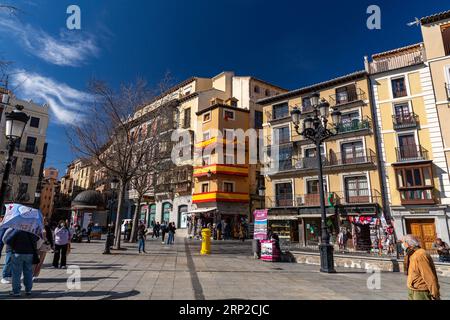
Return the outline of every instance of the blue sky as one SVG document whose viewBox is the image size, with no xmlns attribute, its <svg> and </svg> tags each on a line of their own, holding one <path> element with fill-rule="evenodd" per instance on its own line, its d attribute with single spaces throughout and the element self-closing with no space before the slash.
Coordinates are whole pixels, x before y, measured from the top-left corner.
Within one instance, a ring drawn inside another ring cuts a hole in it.
<svg viewBox="0 0 450 320">
<path fill-rule="evenodd" d="M 416 18 L 450 9 L 448 1 L 374 1 L 321 1 L 205 0 L 176 1 L 118 0 L 101 1 L 59 0 L 0 0 L 4 4 L 13 3 L 23 11 L 16 17 L 0 15 L 0 57 L 15 63 L 10 67 L 12 87 L 20 98 L 50 103 L 52 109 L 47 139 L 49 144 L 46 166 L 55 166 L 63 173 L 66 166 L 75 156 L 70 149 L 65 134 L 67 124 L 86 120 L 89 115 L 88 104 L 90 97 L 86 90 L 86 84 L 92 77 L 107 81 L 113 86 L 132 81 L 139 76 L 145 77 L 151 85 L 157 83 L 168 70 L 178 82 L 192 76 L 210 77 L 224 70 L 232 70 L 241 75 L 252 75 L 287 88 L 292 89 L 363 69 L 363 56 L 422 41 L 419 28 L 405 26 Z M 66 27 L 66 9 L 71 3 L 81 7 L 81 30 L 68 31 Z M 381 30 L 368 30 L 366 8 L 374 3 L 381 8 Z"/>
</svg>

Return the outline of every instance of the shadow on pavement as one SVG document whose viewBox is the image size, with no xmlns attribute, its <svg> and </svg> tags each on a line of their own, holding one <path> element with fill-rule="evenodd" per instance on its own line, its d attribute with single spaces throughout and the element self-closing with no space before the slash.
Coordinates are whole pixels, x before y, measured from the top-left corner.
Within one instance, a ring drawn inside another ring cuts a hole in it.
<svg viewBox="0 0 450 320">
<path fill-rule="evenodd" d="M 91 297 L 104 297 L 99 300 L 110 300 L 121 299 L 138 295 L 140 292 L 136 290 L 132 290 L 127 292 L 99 291 L 90 291 L 86 292 L 78 291 L 51 291 L 37 290 L 33 291 L 31 297 L 23 296 L 18 299 L 31 299 L 35 298 L 42 299 L 49 299 L 71 297 L 77 297 L 81 299 Z M 0 295 L 0 299 L 14 299 L 8 294 L 4 295 Z"/>
<path fill-rule="evenodd" d="M 66 283 L 68 279 L 64 278 L 39 278 L 35 280 L 35 283 Z M 117 279 L 117 277 L 81 277 L 80 281 L 83 282 L 85 281 L 86 282 L 98 281 L 106 279 Z"/>
</svg>

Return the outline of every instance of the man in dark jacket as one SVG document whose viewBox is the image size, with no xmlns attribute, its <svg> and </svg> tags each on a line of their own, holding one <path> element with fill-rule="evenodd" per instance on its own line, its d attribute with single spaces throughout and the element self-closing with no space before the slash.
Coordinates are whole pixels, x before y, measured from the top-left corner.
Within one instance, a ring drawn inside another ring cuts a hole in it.
<svg viewBox="0 0 450 320">
<path fill-rule="evenodd" d="M 21 230 L 15 230 L 12 232 L 7 234 L 5 238 L 5 243 L 12 248 L 12 284 L 13 290 L 10 295 L 20 296 L 21 286 L 20 281 L 23 272 L 23 279 L 26 295 L 31 295 L 31 292 L 33 284 L 32 277 L 33 279 L 33 256 L 37 254 L 37 242 L 39 238 L 35 235 Z"/>
</svg>

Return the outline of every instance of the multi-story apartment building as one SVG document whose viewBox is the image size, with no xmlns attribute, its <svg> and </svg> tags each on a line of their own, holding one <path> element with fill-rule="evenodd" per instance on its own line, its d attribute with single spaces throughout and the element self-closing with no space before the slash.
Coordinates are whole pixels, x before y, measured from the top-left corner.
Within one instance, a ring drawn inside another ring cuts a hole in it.
<svg viewBox="0 0 450 320">
<path fill-rule="evenodd" d="M 379 170 L 377 159 L 376 137 L 372 113 L 368 75 L 365 71 L 361 71 L 258 101 L 264 108 L 264 144 L 267 157 L 265 175 L 266 181 L 266 206 L 269 210 L 269 223 L 273 231 L 278 233 L 282 239 L 298 243 L 302 246 L 316 246 L 320 240 L 320 213 L 318 170 L 317 164 L 318 156 L 315 145 L 297 133 L 292 123 L 290 111 L 296 106 L 302 111 L 302 120 L 312 115 L 314 111 L 311 101 L 312 94 L 317 93 L 330 104 L 331 108 L 339 110 L 342 114 L 341 123 L 337 124 L 337 134 L 324 142 L 320 153 L 323 160 L 324 178 L 324 190 L 326 194 L 327 225 L 333 237 L 343 230 L 352 233 L 352 241 L 348 241 L 350 249 L 366 251 L 374 247 L 377 242 L 373 236 L 380 227 L 387 227 L 383 214 Z"/>
<path fill-rule="evenodd" d="M 40 202 L 40 209 L 44 217 L 50 218 L 53 213 L 55 204 L 59 191 L 60 182 L 58 180 L 58 170 L 54 168 L 50 167 L 43 170 L 43 179 L 41 183 Z"/>
<path fill-rule="evenodd" d="M 72 199 L 78 194 L 83 191 L 90 190 L 94 189 L 94 169 L 92 165 L 90 160 L 81 158 L 75 160 L 67 166 L 66 173 L 61 179 L 61 194 L 69 198 Z"/>
<path fill-rule="evenodd" d="M 193 139 L 196 135 L 201 143 L 204 129 L 202 121 L 196 121 L 208 113 L 203 110 L 213 107 L 210 101 L 232 101 L 226 108 L 234 110 L 227 111 L 237 117 L 244 117 L 245 121 L 228 119 L 229 129 L 237 128 L 234 123 L 242 123 L 243 129 L 262 127 L 262 108 L 256 104 L 257 99 L 285 92 L 286 90 L 254 78 L 235 76 L 234 72 L 224 72 L 212 78 L 191 78 L 175 86 L 154 100 L 135 114 L 135 120 L 143 119 L 137 128 L 145 127 L 148 116 L 156 107 L 169 106 L 174 109 L 174 119 L 171 131 L 177 128 L 189 131 Z M 203 199 L 199 201 L 192 196 L 193 192 L 199 197 L 201 193 L 196 185 L 197 178 L 193 183 L 194 161 L 190 159 L 165 172 L 157 172 L 155 189 L 148 193 L 149 198 L 144 205 L 148 217 L 147 222 L 150 226 L 152 221 L 174 221 L 180 229 L 186 227 L 187 218 L 189 214 L 207 214 L 207 210 L 201 209 L 200 207 L 208 206 L 210 212 L 218 212 L 215 199 Z M 247 170 L 248 179 L 244 182 L 247 195 L 245 201 L 249 206 L 250 200 L 254 200 L 257 194 L 257 166 L 251 166 Z M 170 143 L 160 150 L 167 153 L 167 161 L 171 161 L 170 157 L 172 149 Z M 214 123 L 218 126 L 223 126 L 225 120 L 221 120 L 217 117 Z M 201 172 L 204 168 L 201 164 L 194 169 Z M 128 197 L 133 200 L 134 191 L 130 190 Z M 246 216 L 250 215 L 250 206 L 245 209 Z M 213 179 L 216 179 L 219 173 L 215 171 Z M 236 190 L 240 190 L 242 186 L 235 186 Z M 194 138 L 190 143 L 194 148 Z M 222 110 L 224 105 L 215 108 Z M 242 209 L 239 213 L 245 213 Z"/>
<path fill-rule="evenodd" d="M 366 68 L 370 75 L 374 99 L 376 124 L 379 132 L 379 144 L 381 164 L 380 168 L 390 215 L 393 219 L 397 237 L 410 233 L 417 235 L 421 239 L 423 248 L 430 249 L 437 235 L 448 243 L 449 239 L 448 221 L 449 217 L 450 184 L 441 127 L 439 120 L 445 121 L 445 110 L 441 107 L 442 115 L 438 114 L 428 58 L 423 43 L 421 43 L 373 55 L 370 63 L 366 58 Z M 433 49 L 437 46 L 429 43 L 431 56 L 444 53 L 442 43 L 438 44 L 441 51 Z M 441 97 L 444 93 L 444 82 L 438 91 Z"/>
<path fill-rule="evenodd" d="M 0 89 L 0 96 L 7 93 L 12 96 L 8 104 L 4 104 L 0 103 L 0 114 L 1 118 L 0 125 L 0 131 L 5 133 L 5 113 L 10 112 L 18 105 L 23 106 L 23 111 L 31 117 L 26 126 L 22 139 L 17 141 L 10 178 L 10 188 L 6 197 L 6 201 L 17 202 L 32 206 L 35 202 L 35 195 L 38 185 L 40 173 L 40 169 L 44 158 L 44 148 L 49 118 L 47 105 L 38 105 L 30 101 L 26 101 L 18 99 L 10 92 L 4 89 Z M 1 163 L 3 163 L 7 153 L 7 141 L 3 133 L 0 142 L 0 150 Z"/>
</svg>

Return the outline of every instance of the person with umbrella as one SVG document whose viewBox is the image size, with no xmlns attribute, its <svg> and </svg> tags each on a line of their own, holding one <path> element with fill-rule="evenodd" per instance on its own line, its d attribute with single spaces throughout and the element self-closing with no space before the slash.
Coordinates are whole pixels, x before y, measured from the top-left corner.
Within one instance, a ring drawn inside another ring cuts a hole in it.
<svg viewBox="0 0 450 320">
<path fill-rule="evenodd" d="M 42 216 L 39 210 L 16 204 L 8 204 L 6 208 L 5 218 L 0 226 L 1 229 L 10 228 L 14 230 L 5 235 L 4 240 L 5 244 L 11 248 L 12 280 L 12 291 L 10 294 L 16 297 L 20 297 L 21 287 L 21 277 L 23 273 L 23 280 L 26 295 L 31 295 L 33 283 L 33 264 L 39 264 L 39 257 L 37 249 L 37 243 L 39 239 L 43 237 L 43 221 Z"/>
</svg>

